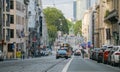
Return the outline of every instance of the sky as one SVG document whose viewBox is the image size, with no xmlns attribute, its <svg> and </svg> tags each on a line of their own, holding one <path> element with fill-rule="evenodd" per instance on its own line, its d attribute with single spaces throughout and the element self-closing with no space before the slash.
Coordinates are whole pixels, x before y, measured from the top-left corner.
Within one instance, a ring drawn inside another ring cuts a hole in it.
<svg viewBox="0 0 120 72">
<path fill-rule="evenodd" d="M 54 7 L 55 7 L 60 10 L 61 10 L 65 17 L 68 18 L 73 18 L 73 1 L 75 0 L 42 0 L 43 9 L 44 8 L 45 8 L 49 6 Z"/>
<path fill-rule="evenodd" d="M 42 0 L 43 9 L 44 8 L 45 8 L 49 6 L 54 7 L 58 8 L 57 9 L 61 10 L 65 17 L 71 19 L 73 19 L 73 1 L 77 1 L 75 0 Z M 96 1 L 98 0 L 91 0 L 91 4 L 92 6 L 95 2 Z"/>
</svg>

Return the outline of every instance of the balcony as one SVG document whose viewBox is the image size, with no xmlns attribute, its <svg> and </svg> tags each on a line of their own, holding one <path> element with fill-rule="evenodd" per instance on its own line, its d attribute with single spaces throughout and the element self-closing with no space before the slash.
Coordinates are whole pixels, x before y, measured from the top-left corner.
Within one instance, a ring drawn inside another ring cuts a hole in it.
<svg viewBox="0 0 120 72">
<path fill-rule="evenodd" d="M 113 10 L 109 12 L 108 11 L 107 9 L 106 14 L 106 15 L 104 19 L 105 22 L 109 22 L 108 21 L 113 24 L 117 23 L 118 21 L 118 14 L 117 10 L 113 9 L 115 10 Z"/>
</svg>

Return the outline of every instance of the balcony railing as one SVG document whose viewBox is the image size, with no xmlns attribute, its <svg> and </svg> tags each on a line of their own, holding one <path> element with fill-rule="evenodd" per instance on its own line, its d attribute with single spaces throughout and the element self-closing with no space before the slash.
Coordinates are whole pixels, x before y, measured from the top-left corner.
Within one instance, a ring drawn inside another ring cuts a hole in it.
<svg viewBox="0 0 120 72">
<path fill-rule="evenodd" d="M 107 13 L 104 20 L 105 22 L 108 21 L 112 23 L 113 24 L 118 22 L 118 11 L 114 9 L 115 10 L 109 11 L 111 12 L 106 11 Z"/>
</svg>

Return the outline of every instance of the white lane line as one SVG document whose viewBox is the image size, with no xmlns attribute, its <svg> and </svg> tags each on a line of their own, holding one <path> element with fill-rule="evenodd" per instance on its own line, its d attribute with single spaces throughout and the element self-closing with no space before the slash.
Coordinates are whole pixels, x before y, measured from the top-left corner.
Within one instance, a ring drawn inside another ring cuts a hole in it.
<svg viewBox="0 0 120 72">
<path fill-rule="evenodd" d="M 62 71 L 63 72 L 67 72 L 68 68 L 70 64 L 73 59 L 74 55 L 70 60 L 65 66 Z"/>
</svg>

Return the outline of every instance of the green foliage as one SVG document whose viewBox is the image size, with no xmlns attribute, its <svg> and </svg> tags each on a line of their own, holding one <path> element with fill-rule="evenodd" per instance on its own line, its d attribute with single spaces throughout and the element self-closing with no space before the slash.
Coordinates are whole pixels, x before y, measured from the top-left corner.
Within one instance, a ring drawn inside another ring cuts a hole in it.
<svg viewBox="0 0 120 72">
<path fill-rule="evenodd" d="M 64 16 L 63 17 L 63 13 L 59 10 L 55 8 L 51 7 L 48 7 L 44 9 L 43 12 L 45 16 L 46 21 L 48 30 L 49 39 L 55 40 L 55 39 L 57 35 L 57 31 L 62 31 L 64 33 L 68 33 L 69 30 L 67 22 Z"/>
<path fill-rule="evenodd" d="M 78 21 L 74 24 L 74 34 L 77 35 L 78 33 L 82 34 L 82 21 L 80 20 Z"/>
<path fill-rule="evenodd" d="M 67 20 L 68 28 L 70 29 L 72 27 L 73 23 L 71 21 Z"/>
<path fill-rule="evenodd" d="M 57 29 L 54 25 L 50 25 L 49 24 L 48 29 L 49 41 L 52 42 L 54 41 L 57 36 Z"/>
<path fill-rule="evenodd" d="M 54 25 L 49 25 L 48 27 L 48 31 L 49 37 L 53 38 L 56 37 L 57 29 Z"/>
<path fill-rule="evenodd" d="M 64 33 L 68 33 L 68 27 L 67 22 L 64 16 L 63 17 L 63 13 L 59 10 L 55 8 L 50 7 L 46 7 L 48 8 L 44 9 L 44 12 L 43 10 L 47 24 L 48 25 L 55 25 L 57 27 L 57 31 L 59 31 L 59 30 L 63 32 Z"/>
<path fill-rule="evenodd" d="M 106 10 L 105 16 L 106 18 L 109 14 L 109 10 Z"/>
</svg>

